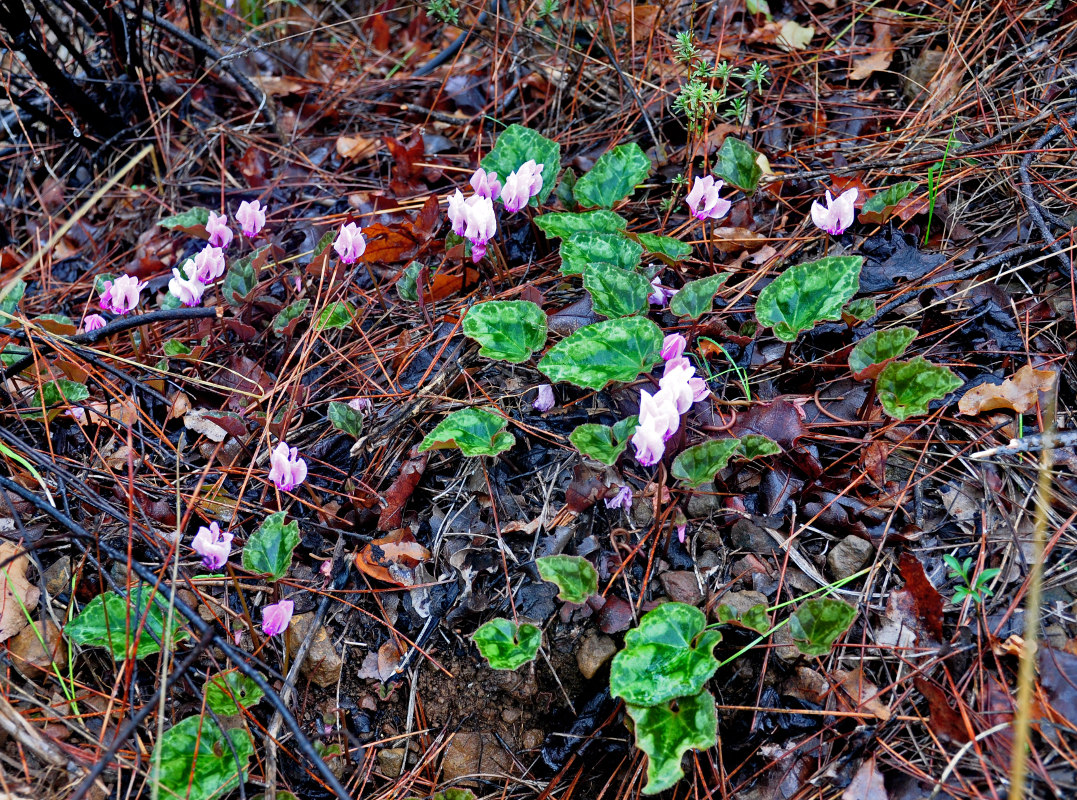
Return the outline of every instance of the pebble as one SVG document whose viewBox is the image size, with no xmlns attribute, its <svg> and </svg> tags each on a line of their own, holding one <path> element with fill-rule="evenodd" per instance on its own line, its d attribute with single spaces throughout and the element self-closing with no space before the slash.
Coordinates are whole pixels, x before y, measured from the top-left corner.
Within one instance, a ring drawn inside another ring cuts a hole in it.
<svg viewBox="0 0 1077 800">
<path fill-rule="evenodd" d="M 336 685 L 340 677 L 343 662 L 324 626 L 319 626 L 301 668 L 302 673 L 313 682 L 324 688 Z M 315 616 L 313 612 L 294 616 L 289 627 L 285 633 L 285 644 L 290 655 L 294 655 L 304 640 Z"/>
<path fill-rule="evenodd" d="M 832 578 L 839 580 L 846 578 L 867 566 L 873 557 L 875 552 L 874 546 L 869 542 L 856 536 L 850 535 L 841 540 L 838 544 L 831 549 L 827 556 L 827 567 Z"/>
<path fill-rule="evenodd" d="M 611 637 L 600 634 L 589 632 L 582 640 L 576 654 L 578 668 L 585 678 L 590 679 L 594 677 L 606 662 L 610 660 L 617 651 L 617 646 Z"/>
</svg>

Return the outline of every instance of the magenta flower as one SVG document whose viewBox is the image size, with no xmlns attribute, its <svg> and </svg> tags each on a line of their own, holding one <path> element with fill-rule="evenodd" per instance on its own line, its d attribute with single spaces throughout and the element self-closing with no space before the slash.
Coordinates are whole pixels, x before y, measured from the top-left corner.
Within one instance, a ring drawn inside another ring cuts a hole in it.
<svg viewBox="0 0 1077 800">
<path fill-rule="evenodd" d="M 91 314 L 86 316 L 83 322 L 82 332 L 87 333 L 103 328 L 107 323 L 104 317 L 98 314 Z"/>
<path fill-rule="evenodd" d="M 691 190 L 686 198 L 686 202 L 695 218 L 699 220 L 718 219 L 728 213 L 732 204 L 719 196 L 719 191 L 724 187 L 724 182 L 710 175 L 703 177 L 696 177 Z"/>
<path fill-rule="evenodd" d="M 684 544 L 686 539 L 687 523 L 676 526 L 676 530 L 677 536 L 679 543 Z"/>
<path fill-rule="evenodd" d="M 352 221 L 342 226 L 334 242 L 334 248 L 343 263 L 348 264 L 354 263 L 362 256 L 366 249 L 366 241 L 359 226 Z"/>
<path fill-rule="evenodd" d="M 542 384 L 537 387 L 537 396 L 532 405 L 534 409 L 542 413 L 549 411 L 555 404 L 555 399 L 551 384 L 547 384 Z"/>
<path fill-rule="evenodd" d="M 134 310 L 140 301 L 140 293 L 148 285 L 132 276 L 122 275 L 114 280 L 106 282 L 100 300 L 100 307 L 107 311 L 122 315 Z"/>
<path fill-rule="evenodd" d="M 832 235 L 840 235 L 854 222 L 855 212 L 855 202 L 859 191 L 855 188 L 850 188 L 839 195 L 836 199 L 832 197 L 829 191 L 825 192 L 826 202 L 825 206 L 817 201 L 813 201 L 810 211 L 813 222 L 819 228 Z"/>
<path fill-rule="evenodd" d="M 668 440 L 679 428 L 681 412 L 676 404 L 674 395 L 669 391 L 663 389 L 651 396 L 646 390 L 641 391 L 640 408 L 640 425 L 646 425 L 661 433 L 663 440 Z"/>
<path fill-rule="evenodd" d="M 461 191 L 457 189 L 454 194 L 449 197 L 448 202 L 447 214 L 452 226 L 453 233 L 458 236 L 463 236 L 467 226 L 466 200 Z"/>
<path fill-rule="evenodd" d="M 542 173 L 544 165 L 538 164 L 533 160 L 529 160 L 508 176 L 502 189 L 501 198 L 507 211 L 514 213 L 519 211 L 528 204 L 530 198 L 540 193 L 543 184 Z"/>
<path fill-rule="evenodd" d="M 651 285 L 654 290 L 648 297 L 648 301 L 652 305 L 663 307 L 667 304 L 669 300 L 678 290 L 667 287 L 662 284 L 658 276 L 651 281 Z"/>
<path fill-rule="evenodd" d="M 202 566 L 207 569 L 213 571 L 221 570 L 230 555 L 233 536 L 230 532 L 220 530 L 218 523 L 214 520 L 209 527 L 201 526 L 192 541 L 192 547 L 202 558 Z"/>
<path fill-rule="evenodd" d="M 492 201 L 497 199 L 501 191 L 502 187 L 496 172 L 487 172 L 480 167 L 473 175 L 470 180 L 470 184 L 474 190 L 476 195 L 488 198 Z"/>
<path fill-rule="evenodd" d="M 296 448 L 289 448 L 286 442 L 281 441 L 271 453 L 271 468 L 269 477 L 279 490 L 289 492 L 304 481 L 307 475 L 307 466 L 305 460 L 299 457 Z"/>
<path fill-rule="evenodd" d="M 665 443 L 665 431 L 657 428 L 652 417 L 646 424 L 642 423 L 636 428 L 631 440 L 636 452 L 636 458 L 639 464 L 646 467 L 652 466 L 660 461 L 664 453 Z"/>
<path fill-rule="evenodd" d="M 275 604 L 264 606 L 262 610 L 262 632 L 269 638 L 283 633 L 289 626 L 294 610 L 294 602 L 290 600 L 282 600 Z"/>
<path fill-rule="evenodd" d="M 223 276 L 226 270 L 225 260 L 222 248 L 209 244 L 193 257 L 194 277 L 202 283 L 208 285 Z"/>
<path fill-rule="evenodd" d="M 266 222 L 265 208 L 261 207 L 260 202 L 256 200 L 242 202 L 235 217 L 242 227 L 243 234 L 249 238 L 254 238 L 262 229 Z"/>
<path fill-rule="evenodd" d="M 205 227 L 209 237 L 209 244 L 214 247 L 223 249 L 228 247 L 233 238 L 233 234 L 227 223 L 227 217 L 224 213 L 219 215 L 211 210 Z"/>
<path fill-rule="evenodd" d="M 607 508 L 612 509 L 619 508 L 629 510 L 632 504 L 633 493 L 630 487 L 622 485 L 614 496 L 605 498 L 604 502 Z"/>
<path fill-rule="evenodd" d="M 660 390 L 659 394 L 664 395 L 664 400 L 670 404 L 676 409 L 678 416 L 687 412 L 694 401 L 695 389 L 691 382 L 695 375 L 695 371 L 686 357 L 680 357 L 667 362 L 663 376 L 659 381 Z"/>
<path fill-rule="evenodd" d="M 682 334 L 668 334 L 664 339 L 660 353 L 663 360 L 667 361 L 680 358 L 683 354 L 687 345 L 687 340 Z"/>
<path fill-rule="evenodd" d="M 196 269 L 194 261 L 188 260 L 184 265 L 184 273 L 177 268 L 172 269 L 173 278 L 169 282 L 168 287 L 169 293 L 178 299 L 184 306 L 196 306 L 201 300 L 206 287 L 193 273 Z"/>
<path fill-rule="evenodd" d="M 348 402 L 348 406 L 352 409 L 362 414 L 368 414 L 372 412 L 373 405 L 370 398 L 356 398 Z"/>
<path fill-rule="evenodd" d="M 478 195 L 474 195 L 466 201 L 465 208 L 466 227 L 463 235 L 470 240 L 472 247 L 472 261 L 477 264 L 485 254 L 488 241 L 496 234 L 496 220 L 492 201 L 488 198 Z"/>
</svg>

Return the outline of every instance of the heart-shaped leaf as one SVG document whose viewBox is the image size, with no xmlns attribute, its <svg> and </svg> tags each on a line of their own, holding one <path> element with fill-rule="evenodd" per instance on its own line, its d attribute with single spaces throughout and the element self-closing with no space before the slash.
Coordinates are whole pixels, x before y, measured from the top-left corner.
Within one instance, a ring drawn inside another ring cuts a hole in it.
<svg viewBox="0 0 1077 800">
<path fill-rule="evenodd" d="M 726 466 L 729 460 L 737 451 L 741 440 L 733 437 L 724 439 L 714 439 L 686 449 L 677 456 L 673 463 L 671 471 L 673 476 L 693 488 L 713 480 L 716 474 Z"/>
<path fill-rule="evenodd" d="M 570 435 L 570 441 L 582 454 L 608 465 L 613 465 L 622 452 L 627 448 L 631 436 L 638 424 L 638 416 L 634 415 L 611 426 L 590 423 L 578 425 Z"/>
<path fill-rule="evenodd" d="M 274 334 L 282 335 L 293 321 L 299 319 L 309 305 L 310 301 L 308 298 L 303 298 L 290 304 L 276 314 L 272 322 L 271 327 Z"/>
<path fill-rule="evenodd" d="M 913 181 L 904 181 L 891 186 L 875 194 L 865 202 L 861 209 L 860 216 L 861 221 L 870 223 L 881 224 L 887 220 L 901 201 L 907 197 L 915 190 L 917 183 Z"/>
<path fill-rule="evenodd" d="M 164 797 L 183 798 L 187 800 L 214 800 L 223 796 L 238 786 L 241 780 L 246 780 L 247 765 L 253 753 L 253 746 L 249 734 L 242 728 L 230 729 L 227 741 L 215 722 L 208 717 L 191 716 L 181 721 L 165 732 L 157 744 L 153 759 L 160 755 L 160 770 L 157 774 L 157 781 Z"/>
<path fill-rule="evenodd" d="M 64 627 L 63 634 L 69 641 L 86 646 L 108 648 L 116 661 L 127 659 L 129 650 L 134 649 L 134 657 L 138 659 L 160 651 L 164 628 L 164 611 L 151 597 L 153 590 L 148 584 L 140 584 L 130 590 L 129 598 L 110 591 L 93 598 L 76 617 Z M 173 644 L 188 637 L 188 633 L 180 628 L 179 620 L 174 620 L 171 640 Z"/>
<path fill-rule="evenodd" d="M 662 330 L 651 320 L 640 316 L 610 320 L 582 327 L 550 349 L 537 368 L 553 381 L 567 381 L 581 387 L 597 390 L 614 381 L 627 382 L 650 370 L 659 359 L 663 338 Z"/>
<path fill-rule="evenodd" d="M 355 308 L 351 303 L 344 301 L 337 301 L 330 304 L 322 311 L 314 325 L 315 330 L 319 331 L 345 328 L 352 324 L 355 316 Z"/>
<path fill-rule="evenodd" d="M 543 166 L 542 174 L 543 184 L 540 193 L 530 201 L 533 206 L 545 201 L 554 188 L 557 175 L 560 170 L 560 145 L 533 130 L 517 124 L 512 124 L 499 135 L 494 148 L 481 162 L 481 166 L 487 171 L 495 171 L 502 182 L 528 160 L 532 160 Z"/>
<path fill-rule="evenodd" d="M 327 415 L 333 427 L 358 439 L 361 435 L 363 424 L 363 414 L 345 403 L 333 400 L 329 405 Z"/>
<path fill-rule="evenodd" d="M 869 380 L 877 377 L 888 362 L 901 356 L 917 335 L 917 331 L 910 327 L 903 326 L 895 328 L 873 332 L 855 345 L 851 350 L 848 361 L 851 372 L 856 380 Z"/>
<path fill-rule="evenodd" d="M 480 652 L 494 670 L 513 670 L 534 659 L 541 643 L 541 630 L 535 626 L 525 623 L 518 626 L 512 621 L 502 618 L 495 618 L 482 626 L 473 634 L 472 638 Z"/>
<path fill-rule="evenodd" d="M 647 299 L 653 288 L 645 277 L 635 272 L 627 272 L 619 266 L 603 262 L 594 262 L 585 266 L 583 274 L 583 285 L 591 296 L 593 309 L 598 314 L 609 318 L 628 317 L 639 313 L 647 307 Z"/>
<path fill-rule="evenodd" d="M 689 282 L 670 299 L 670 311 L 679 317 L 685 317 L 695 320 L 711 310 L 714 296 L 722 285 L 729 279 L 731 273 L 721 273 Z"/>
<path fill-rule="evenodd" d="M 581 274 L 589 263 L 602 262 L 613 264 L 627 271 L 633 271 L 639 264 L 642 257 L 643 249 L 641 245 L 620 234 L 585 232 L 572 235 L 562 243 L 560 250 L 561 260 L 561 272 L 566 275 Z"/>
<path fill-rule="evenodd" d="M 75 404 L 90 398 L 90 391 L 84 384 L 65 379 L 59 379 L 44 383 L 38 391 L 33 401 L 33 406 L 39 409 L 43 406 L 47 408 L 59 404 Z"/>
<path fill-rule="evenodd" d="M 557 212 L 536 216 L 534 222 L 548 237 L 566 239 L 577 233 L 588 232 L 618 234 L 626 230 L 627 222 L 623 217 L 611 211 L 601 209 L 579 213 Z"/>
<path fill-rule="evenodd" d="M 715 167 L 715 173 L 730 184 L 740 189 L 749 195 L 753 194 L 758 186 L 762 173 L 762 169 L 757 160 L 760 154 L 744 142 L 732 136 L 727 136 L 719 152 L 718 162 Z"/>
<path fill-rule="evenodd" d="M 4 314 L 11 315 L 15 314 L 19 303 L 25 294 L 26 282 L 20 279 L 13 279 L 8 285 L 9 287 L 7 293 L 0 301 L 0 311 Z M 102 276 L 99 275 L 95 284 L 94 294 L 101 293 L 98 287 L 101 283 Z M 7 321 L 2 317 L 0 317 L 0 321 Z"/>
<path fill-rule="evenodd" d="M 169 230 L 176 229 L 181 229 L 188 232 L 200 226 L 204 228 L 209 219 L 210 210 L 202 207 L 195 207 L 181 213 L 165 217 L 159 221 L 158 225 Z"/>
<path fill-rule="evenodd" d="M 420 453 L 430 449 L 447 449 L 456 447 L 466 456 L 474 456 L 495 455 L 512 447 L 515 442 L 514 436 L 503 430 L 507 423 L 506 419 L 496 414 L 480 409 L 469 408 L 456 411 L 450 414 L 429 434 L 424 438 L 419 448 Z"/>
<path fill-rule="evenodd" d="M 528 359 L 533 352 L 543 347 L 547 337 L 547 324 L 546 315 L 538 305 L 529 301 L 492 301 L 480 303 L 471 307 L 464 318 L 462 326 L 464 334 L 481 344 L 480 355 L 489 358 L 504 360 L 514 363 L 520 363 Z"/>
<path fill-rule="evenodd" d="M 761 290 L 756 303 L 755 314 L 760 324 L 772 327 L 776 337 L 782 341 L 793 342 L 801 331 L 809 329 L 822 320 L 840 320 L 842 306 L 858 291 L 860 270 L 864 259 L 859 256 L 834 256 L 790 268 Z"/>
<path fill-rule="evenodd" d="M 851 324 L 855 321 L 865 321 L 872 317 L 876 311 L 876 304 L 873 298 L 868 297 L 866 298 L 855 299 L 847 303 L 843 310 L 843 315 L 851 318 L 846 321 Z"/>
<path fill-rule="evenodd" d="M 559 590 L 558 598 L 568 603 L 581 604 L 591 596 L 597 594 L 598 577 L 595 568 L 585 559 L 578 556 L 554 555 L 535 559 L 541 579 L 555 584 Z"/>
<path fill-rule="evenodd" d="M 752 460 L 782 453 L 781 447 L 771 439 L 761 434 L 748 434 L 740 438 L 734 457 L 744 460 Z"/>
<path fill-rule="evenodd" d="M 763 604 L 756 604 L 743 612 L 739 613 L 729 605 L 721 604 L 717 610 L 717 616 L 720 623 L 733 623 L 765 635 L 769 633 L 771 628 L 767 606 Z"/>
<path fill-rule="evenodd" d="M 611 693 L 636 706 L 654 706 L 678 698 L 698 694 L 719 666 L 712 651 L 722 637 L 717 631 L 706 631 L 706 617 L 698 608 L 682 603 L 664 603 L 645 615 L 637 628 L 625 635 L 625 649 L 615 656 L 611 665 L 610 680 Z"/>
<path fill-rule="evenodd" d="M 640 233 L 635 236 L 648 252 L 664 256 L 670 261 L 680 261 L 691 255 L 692 246 L 675 238 L 646 233 Z"/>
<path fill-rule="evenodd" d="M 265 694 L 252 679 L 235 669 L 230 669 L 212 676 L 205 683 L 205 696 L 208 707 L 216 714 L 229 716 L 241 714 L 245 708 L 255 705 Z"/>
<path fill-rule="evenodd" d="M 249 538 L 242 551 L 242 566 L 252 572 L 267 575 L 269 581 L 276 582 L 286 575 L 291 565 L 294 550 L 300 541 L 299 527 L 296 521 L 285 523 L 285 512 L 279 511 L 266 517 L 259 529 Z"/>
<path fill-rule="evenodd" d="M 166 356 L 171 358 L 191 354 L 192 350 L 189 346 L 177 339 L 168 339 L 163 345 L 163 351 Z"/>
<path fill-rule="evenodd" d="M 633 192 L 636 185 L 645 180 L 651 168 L 651 163 L 637 143 L 627 143 L 615 147 L 601 156 L 590 170 L 578 179 L 573 189 L 576 201 L 582 206 L 595 206 L 610 208 Z"/>
<path fill-rule="evenodd" d="M 251 295 L 258 283 L 259 268 L 268 254 L 270 245 L 265 245 L 247 255 L 235 260 L 228 268 L 221 286 L 222 295 L 228 304 L 236 306 L 240 305 Z"/>
<path fill-rule="evenodd" d="M 696 695 L 682 698 L 651 707 L 626 704 L 626 710 L 634 722 L 636 746 L 648 756 L 647 783 L 643 790 L 644 794 L 653 794 L 672 788 L 684 775 L 681 763 L 683 755 L 690 749 L 705 750 L 716 745 L 716 711 L 714 698 L 709 692 L 703 691 Z"/>
<path fill-rule="evenodd" d="M 821 656 L 827 654 L 836 640 L 848 630 L 856 616 L 856 609 L 843 601 L 830 598 L 822 598 L 805 601 L 790 618 L 789 623 L 794 643 L 801 653 L 810 656 Z"/>
<path fill-rule="evenodd" d="M 963 385 L 963 381 L 948 368 L 932 364 L 919 356 L 907 362 L 891 361 L 879 374 L 876 381 L 876 392 L 886 414 L 898 420 L 903 420 L 913 415 L 926 414 L 931 401 L 942 398 Z"/>
<path fill-rule="evenodd" d="M 411 261 L 401 272 L 396 283 L 396 290 L 399 297 L 408 302 L 418 302 L 418 278 L 423 266 L 419 261 Z M 448 241 L 445 249 L 449 248 Z"/>
</svg>

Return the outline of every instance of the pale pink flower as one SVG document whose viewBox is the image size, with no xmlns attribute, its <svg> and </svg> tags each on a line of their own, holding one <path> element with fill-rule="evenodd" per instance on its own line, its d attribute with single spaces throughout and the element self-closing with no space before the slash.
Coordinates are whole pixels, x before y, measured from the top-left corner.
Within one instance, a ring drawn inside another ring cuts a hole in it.
<svg viewBox="0 0 1077 800">
<path fill-rule="evenodd" d="M 687 412 L 693 403 L 696 390 L 691 384 L 691 380 L 696 377 L 694 369 L 687 358 L 681 357 L 667 361 L 663 376 L 659 381 L 660 391 L 663 401 L 673 406 L 678 416 Z"/>
<path fill-rule="evenodd" d="M 508 176 L 502 189 L 501 198 L 507 211 L 514 213 L 519 211 L 527 205 L 530 199 L 540 193 L 543 184 L 542 175 L 543 165 L 537 163 L 533 160 L 529 160 Z"/>
<path fill-rule="evenodd" d="M 622 485 L 613 497 L 607 497 L 604 501 L 607 508 L 614 509 L 619 508 L 629 510 L 632 504 L 633 493 L 630 487 Z"/>
<path fill-rule="evenodd" d="M 140 293 L 148 285 L 132 276 L 122 275 L 112 281 L 106 282 L 100 300 L 100 305 L 102 309 L 121 315 L 126 314 L 135 309 L 140 301 Z"/>
<path fill-rule="evenodd" d="M 465 197 L 458 188 L 448 199 L 447 215 L 452 226 L 453 233 L 458 236 L 463 236 L 467 226 L 466 203 Z"/>
<path fill-rule="evenodd" d="M 810 211 L 814 224 L 821 229 L 832 235 L 840 235 L 854 222 L 855 212 L 855 202 L 859 191 L 855 188 L 850 188 L 839 195 L 836 199 L 832 197 L 829 191 L 825 192 L 826 202 L 825 206 L 817 201 L 813 201 Z"/>
<path fill-rule="evenodd" d="M 691 210 L 693 216 L 699 220 L 712 219 L 718 219 L 727 214 L 731 207 L 731 203 L 719 196 L 719 191 L 724 187 L 724 182 L 720 180 L 716 181 L 714 176 L 709 175 L 704 177 L 697 177 L 686 199 L 687 204 Z"/>
<path fill-rule="evenodd" d="M 348 406 L 352 409 L 362 414 L 368 414 L 372 412 L 373 405 L 370 398 L 356 398 L 348 402 Z"/>
<path fill-rule="evenodd" d="M 290 600 L 282 600 L 275 604 L 264 606 L 262 610 L 262 632 L 269 638 L 283 633 L 289 626 L 294 610 L 294 602 Z"/>
<path fill-rule="evenodd" d="M 551 384 L 542 384 L 537 387 L 537 396 L 532 405 L 535 410 L 544 413 L 554 407 L 556 401 L 554 395 Z"/>
<path fill-rule="evenodd" d="M 208 570 L 215 571 L 222 568 L 230 555 L 233 535 L 226 531 L 221 531 L 218 524 L 215 520 L 209 527 L 201 526 L 192 541 L 192 547 L 202 558 L 202 566 Z"/>
<path fill-rule="evenodd" d="M 76 420 L 80 424 L 86 424 L 87 418 L 85 409 L 81 407 L 76 406 L 64 411 L 64 415 L 68 416 Z"/>
<path fill-rule="evenodd" d="M 669 300 L 678 290 L 667 287 L 662 284 L 659 277 L 657 276 L 651 281 L 651 285 L 654 291 L 648 296 L 648 300 L 651 305 L 663 307 L 667 304 Z"/>
<path fill-rule="evenodd" d="M 242 227 L 243 234 L 249 238 L 254 238 L 262 229 L 266 222 L 265 208 L 261 207 L 259 200 L 241 202 L 235 217 Z"/>
<path fill-rule="evenodd" d="M 686 539 L 687 523 L 676 526 L 676 530 L 677 536 L 679 543 L 684 544 Z"/>
<path fill-rule="evenodd" d="M 680 419 L 680 413 L 674 401 L 674 397 L 667 391 L 661 390 L 652 396 L 646 390 L 641 391 L 639 421 L 639 425 L 649 427 L 662 435 L 663 440 L 667 440 L 679 429 Z"/>
<path fill-rule="evenodd" d="M 307 466 L 305 460 L 298 456 L 297 448 L 289 448 L 286 442 L 281 441 L 271 453 L 271 469 L 269 475 L 270 480 L 282 491 L 289 492 L 304 481 L 307 475 Z"/>
<path fill-rule="evenodd" d="M 366 249 L 366 241 L 360 227 L 355 222 L 350 222 L 342 226 L 334 242 L 334 248 L 343 263 L 348 264 L 354 263 L 362 256 Z"/>
<path fill-rule="evenodd" d="M 90 314 L 85 317 L 83 321 L 82 332 L 87 333 L 103 328 L 107 323 L 104 317 L 98 314 Z"/>
<path fill-rule="evenodd" d="M 662 358 L 666 361 L 679 358 L 683 355 L 687 345 L 687 340 L 683 335 L 675 333 L 667 335 L 664 339 L 660 353 Z"/>
<path fill-rule="evenodd" d="M 496 234 L 496 220 L 492 202 L 489 198 L 474 195 L 466 201 L 465 208 L 466 227 L 463 235 L 470 240 L 472 247 L 472 261 L 477 264 L 485 254 L 487 242 Z"/>
<path fill-rule="evenodd" d="M 705 380 L 698 377 L 693 377 L 688 382 L 690 390 L 692 391 L 692 403 L 701 401 L 707 397 L 709 393 L 709 389 Z"/>
<path fill-rule="evenodd" d="M 208 285 L 223 276 L 226 270 L 226 265 L 223 251 L 220 247 L 209 244 L 195 255 L 193 261 L 195 269 L 194 277 L 204 284 Z"/>
<path fill-rule="evenodd" d="M 228 247 L 233 238 L 233 234 L 227 223 L 227 217 L 224 213 L 219 215 L 210 210 L 206 226 L 206 230 L 209 235 L 209 244 L 215 247 L 224 249 Z"/>
<path fill-rule="evenodd" d="M 631 440 L 636 452 L 636 458 L 639 464 L 646 467 L 652 466 L 660 461 L 664 453 L 665 443 L 664 431 L 656 429 L 652 421 L 647 424 L 640 423 L 636 429 Z"/>
<path fill-rule="evenodd" d="M 169 293 L 178 299 L 186 306 L 195 306 L 200 302 L 206 287 L 197 277 L 192 275 L 195 270 L 195 264 L 191 259 L 184 263 L 184 273 L 177 268 L 172 268 L 173 277 L 169 282 L 168 287 Z"/>
<path fill-rule="evenodd" d="M 473 175 L 470 180 L 470 184 L 477 195 L 485 197 L 492 201 L 497 199 L 501 191 L 501 185 L 496 172 L 487 172 L 480 167 Z"/>
</svg>

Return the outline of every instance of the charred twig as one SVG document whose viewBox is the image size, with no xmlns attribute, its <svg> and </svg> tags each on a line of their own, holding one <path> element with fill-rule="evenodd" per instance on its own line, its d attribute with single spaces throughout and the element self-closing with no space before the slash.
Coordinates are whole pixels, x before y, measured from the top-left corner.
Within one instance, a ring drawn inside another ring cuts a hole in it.
<svg viewBox="0 0 1077 800">
<path fill-rule="evenodd" d="M 1027 203 L 1027 210 L 1040 234 L 1049 248 L 1058 258 L 1063 268 L 1063 275 L 1073 276 L 1072 259 L 1068 256 L 1051 232 L 1044 216 L 1044 211 L 1034 193 L 1029 169 L 1035 156 L 1040 153 L 1041 149 L 1077 123 L 1077 113 L 1062 123 L 1057 123 L 1047 130 L 1033 145 L 1023 157 L 1019 166 L 1021 193 Z"/>
</svg>

